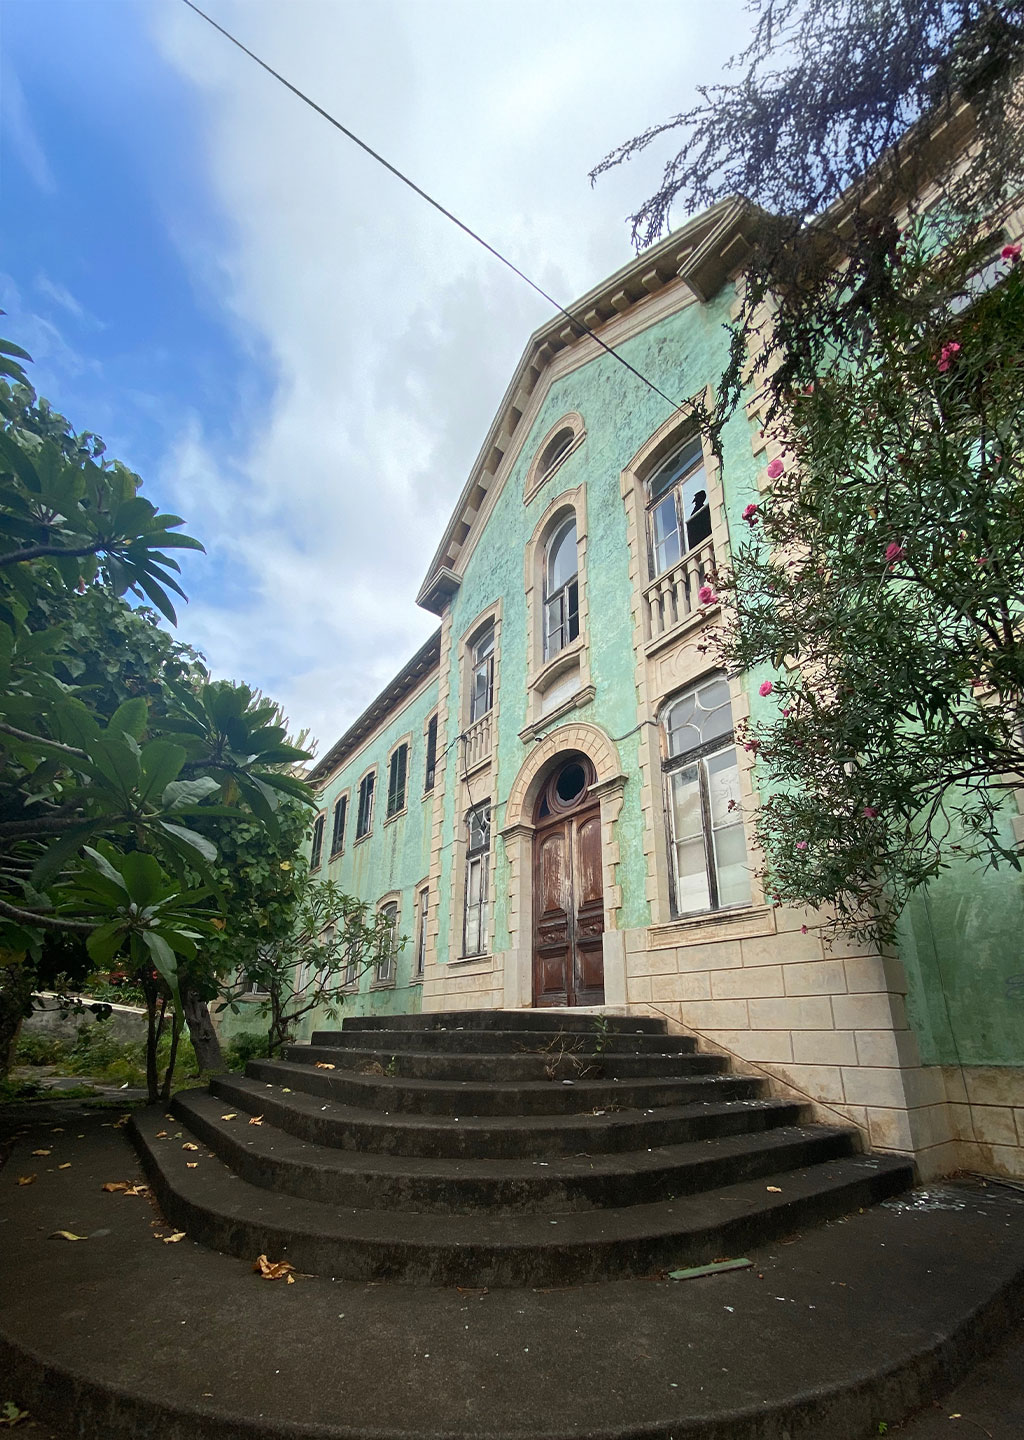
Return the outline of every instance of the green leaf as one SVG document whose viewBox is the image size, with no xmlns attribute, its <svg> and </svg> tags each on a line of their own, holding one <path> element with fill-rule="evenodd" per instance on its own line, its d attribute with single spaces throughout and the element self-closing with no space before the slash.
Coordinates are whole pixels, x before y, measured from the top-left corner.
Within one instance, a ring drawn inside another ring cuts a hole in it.
<svg viewBox="0 0 1024 1440">
<path fill-rule="evenodd" d="M 170 741 L 158 739 L 150 742 L 143 747 L 140 757 L 143 780 L 142 790 L 145 798 L 163 794 L 168 785 L 175 780 L 185 762 L 186 752 L 184 748 Z"/>
<path fill-rule="evenodd" d="M 152 957 L 155 967 L 170 987 L 177 1009 L 182 1010 L 177 967 L 177 962 L 174 952 L 163 937 L 152 930 L 145 930 L 140 933 L 140 938 Z"/>
<path fill-rule="evenodd" d="M 175 780 L 168 784 L 163 791 L 162 802 L 165 808 L 172 810 L 197 806 L 204 799 L 220 790 L 220 784 L 210 776 L 202 776 L 193 780 Z"/>
<path fill-rule="evenodd" d="M 111 718 L 107 727 L 108 733 L 114 736 L 129 735 L 137 741 L 140 741 L 145 731 L 148 717 L 148 705 L 146 700 L 140 697 L 135 697 L 122 703 Z"/>
<path fill-rule="evenodd" d="M 216 845 L 203 836 L 193 830 L 165 821 L 160 821 L 160 828 L 172 835 L 180 841 L 190 846 L 201 855 L 203 859 L 210 863 L 217 859 L 218 851 Z"/>
<path fill-rule="evenodd" d="M 98 966 L 106 966 L 122 949 L 127 936 L 123 921 L 117 920 L 101 926 L 87 938 L 86 947 L 90 956 Z"/>
<path fill-rule="evenodd" d="M 132 852 L 121 857 L 119 868 L 130 900 L 140 908 L 148 907 L 167 895 L 170 889 L 170 882 L 155 857 L 143 852 Z"/>
</svg>

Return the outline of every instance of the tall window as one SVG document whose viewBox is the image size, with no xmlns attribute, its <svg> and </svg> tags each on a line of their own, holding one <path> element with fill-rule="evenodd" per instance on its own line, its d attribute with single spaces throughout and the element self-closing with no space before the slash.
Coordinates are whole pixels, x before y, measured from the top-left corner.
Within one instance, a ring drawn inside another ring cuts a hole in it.
<svg viewBox="0 0 1024 1440">
<path fill-rule="evenodd" d="M 371 771 L 361 781 L 359 786 L 356 836 L 357 840 L 368 834 L 371 830 L 375 779 L 375 772 Z"/>
<path fill-rule="evenodd" d="M 556 655 L 579 635 L 578 562 L 576 521 L 574 515 L 560 524 L 551 535 L 545 550 L 544 591 L 544 660 Z"/>
<path fill-rule="evenodd" d="M 332 857 L 343 850 L 347 812 L 347 794 L 337 800 L 334 807 L 332 832 L 331 851 Z"/>
<path fill-rule="evenodd" d="M 418 891 L 417 904 L 417 931 L 415 976 L 420 979 L 424 974 L 427 934 L 427 925 L 429 905 L 429 888 L 425 886 Z"/>
<path fill-rule="evenodd" d="M 678 697 L 667 706 L 662 717 L 666 756 L 664 764 L 671 832 L 676 911 L 681 914 L 749 903 L 751 892 L 740 805 L 739 778 L 727 681 L 718 675 Z"/>
<path fill-rule="evenodd" d="M 473 644 L 471 656 L 470 697 L 470 722 L 475 721 L 490 711 L 493 705 L 494 673 L 494 624 L 488 624 Z"/>
<path fill-rule="evenodd" d="M 387 918 L 387 926 L 382 935 L 376 966 L 375 983 L 382 985 L 393 983 L 395 976 L 395 957 L 397 945 L 398 902 L 390 902 L 382 907 L 380 913 Z"/>
<path fill-rule="evenodd" d="M 406 786 L 409 746 L 403 742 L 391 755 L 388 770 L 388 788 L 386 815 L 389 819 L 404 809 L 406 802 Z"/>
<path fill-rule="evenodd" d="M 320 865 L 322 856 L 324 825 L 324 816 L 321 814 L 316 817 L 313 827 L 310 860 L 310 868 L 315 869 Z"/>
<path fill-rule="evenodd" d="M 467 845 L 464 926 L 464 955 L 486 954 L 489 939 L 488 869 L 490 840 L 490 805 L 486 804 L 471 810 L 467 817 Z"/>
<path fill-rule="evenodd" d="M 437 753 L 438 715 L 434 714 L 429 721 L 426 734 L 425 774 L 424 793 L 430 792 L 434 788 Z"/>
<path fill-rule="evenodd" d="M 670 569 L 688 553 L 710 537 L 711 516 L 701 440 L 699 435 L 686 441 L 664 461 L 647 481 L 649 536 L 653 576 L 657 577 Z"/>
</svg>

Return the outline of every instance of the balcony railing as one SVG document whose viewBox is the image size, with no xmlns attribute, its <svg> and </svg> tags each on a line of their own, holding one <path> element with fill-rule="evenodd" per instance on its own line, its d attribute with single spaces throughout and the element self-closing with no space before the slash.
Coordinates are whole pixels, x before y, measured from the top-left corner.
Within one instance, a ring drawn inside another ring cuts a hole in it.
<svg viewBox="0 0 1024 1440">
<path fill-rule="evenodd" d="M 714 551 L 712 541 L 708 539 L 662 575 L 644 591 L 648 638 L 655 640 L 700 607 L 698 593 L 714 570 Z"/>
<path fill-rule="evenodd" d="M 464 753 L 464 768 L 469 771 L 488 759 L 492 751 L 492 725 L 493 711 L 488 711 L 469 726 L 465 732 Z"/>
</svg>

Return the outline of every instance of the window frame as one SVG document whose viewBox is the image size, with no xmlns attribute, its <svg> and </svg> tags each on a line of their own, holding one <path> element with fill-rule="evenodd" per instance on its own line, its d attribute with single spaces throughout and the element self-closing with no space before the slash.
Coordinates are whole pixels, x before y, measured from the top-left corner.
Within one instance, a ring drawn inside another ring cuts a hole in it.
<svg viewBox="0 0 1024 1440">
<path fill-rule="evenodd" d="M 400 917 L 400 897 L 392 895 L 377 904 L 377 916 L 393 911 L 386 954 L 382 945 L 379 950 L 374 969 L 374 975 L 371 988 L 395 988 L 397 977 L 398 930 Z"/>
<path fill-rule="evenodd" d="M 430 890 L 429 883 L 425 882 L 416 890 L 416 914 L 417 920 L 414 980 L 419 981 L 424 978 L 427 941 L 427 932 L 429 920 L 429 900 Z"/>
<path fill-rule="evenodd" d="M 376 789 L 376 780 L 377 768 L 375 765 L 361 776 L 357 788 L 357 805 L 356 828 L 354 839 L 354 843 L 359 843 L 373 833 L 373 817 Z M 364 787 L 369 783 L 370 788 L 367 808 L 366 827 L 361 829 L 363 817 L 364 795 Z"/>
<path fill-rule="evenodd" d="M 652 582 L 669 573 L 689 555 L 712 540 L 711 483 L 701 433 L 685 435 L 667 454 L 653 464 L 643 480 L 647 553 L 649 578 Z M 675 559 L 660 569 L 658 561 L 658 544 L 655 534 L 655 513 L 670 495 L 673 500 L 673 511 L 680 550 Z M 698 470 L 703 470 L 705 503 L 697 514 L 706 517 L 706 531 L 691 544 L 689 540 L 689 524 L 695 517 L 686 517 L 682 498 L 684 486 Z M 657 494 L 653 494 L 653 484 L 688 448 L 694 446 L 697 450 L 692 463 L 680 469 Z"/>
<path fill-rule="evenodd" d="M 391 751 L 387 760 L 387 782 L 385 823 L 395 819 L 407 809 L 409 781 L 409 767 L 411 744 L 409 737 L 404 737 Z M 401 769 L 400 794 L 397 779 L 400 767 Z"/>
<path fill-rule="evenodd" d="M 311 834 L 309 871 L 319 870 L 323 859 L 323 846 L 326 818 L 326 811 L 319 811 L 314 820 Z"/>
<path fill-rule="evenodd" d="M 349 791 L 347 790 L 337 797 L 332 808 L 332 821 L 331 844 L 329 859 L 333 859 L 343 853 L 345 848 L 345 832 L 347 827 Z M 340 827 L 338 821 L 339 811 L 341 816 Z"/>
<path fill-rule="evenodd" d="M 439 712 L 435 710 L 428 719 L 424 731 L 424 795 L 432 794 L 436 781 L 437 759 L 437 747 Z"/>
<path fill-rule="evenodd" d="M 489 800 L 472 807 L 465 815 L 465 872 L 463 893 L 462 956 L 466 958 L 478 958 L 489 954 L 490 935 L 490 875 L 492 808 Z M 486 815 L 481 828 L 484 837 L 476 844 L 473 839 L 474 817 L 481 816 L 484 811 Z M 471 914 L 475 910 L 476 948 L 470 948 L 470 934 Z M 471 900 L 474 876 L 478 876 L 477 899 Z"/>
<path fill-rule="evenodd" d="M 543 550 L 542 617 L 542 663 L 546 664 L 568 649 L 580 637 L 580 615 L 579 592 L 580 576 L 579 533 L 576 513 L 574 509 L 555 522 L 545 541 Z M 575 566 L 572 572 L 556 590 L 550 590 L 552 561 L 567 538 L 570 529 L 574 538 Z M 559 617 L 557 631 L 562 637 L 556 648 L 551 642 L 556 629 L 549 624 L 552 608 L 557 605 Z"/>
<path fill-rule="evenodd" d="M 469 698 L 468 713 L 469 724 L 474 724 L 494 709 L 494 686 L 496 638 L 496 628 L 493 616 L 483 624 L 469 642 L 468 649 Z M 484 675 L 486 703 L 482 708 L 477 709 L 478 690 L 476 681 L 479 674 Z M 478 658 L 480 648 L 488 639 L 491 645 L 482 657 Z"/>
<path fill-rule="evenodd" d="M 747 908 L 753 904 L 753 887 L 748 865 L 748 893 L 745 899 L 722 903 L 716 835 L 711 802 L 708 763 L 720 755 L 732 753 L 739 789 L 740 763 L 736 746 L 732 696 L 729 692 L 728 680 L 724 672 L 713 672 L 666 699 L 660 707 L 659 721 L 662 749 L 662 770 L 669 856 L 669 874 L 673 918 L 680 919 Z M 704 857 L 704 872 L 709 904 L 698 908 L 683 909 L 680 902 L 681 889 L 673 785 L 673 776 L 696 766 L 701 826 L 700 835 Z M 725 684 L 728 696 L 730 729 L 675 755 L 670 754 L 668 717 L 675 706 L 690 696 L 695 696 L 717 680 Z M 742 814 L 738 814 L 735 825 L 743 836 L 745 857 L 750 860 Z"/>
</svg>

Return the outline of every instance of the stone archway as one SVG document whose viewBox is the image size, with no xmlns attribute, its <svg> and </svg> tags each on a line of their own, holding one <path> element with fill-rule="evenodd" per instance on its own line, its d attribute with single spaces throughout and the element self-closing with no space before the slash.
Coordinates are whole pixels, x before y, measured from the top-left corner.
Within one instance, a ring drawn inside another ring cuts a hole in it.
<svg viewBox="0 0 1024 1440">
<path fill-rule="evenodd" d="M 509 919 L 510 950 L 505 967 L 505 1005 L 516 1008 L 533 1004 L 532 950 L 533 932 L 533 880 L 534 812 L 539 795 L 558 760 L 574 753 L 588 757 L 596 774 L 591 793 L 599 802 L 604 913 L 604 955 L 605 1003 L 625 1002 L 625 957 L 617 921 L 622 897 L 616 874 L 620 856 L 613 829 L 622 805 L 626 776 L 622 773 L 616 749 L 604 731 L 592 724 L 575 722 L 558 727 L 536 745 L 525 760 L 510 789 L 501 833 L 509 865 Z"/>
</svg>

